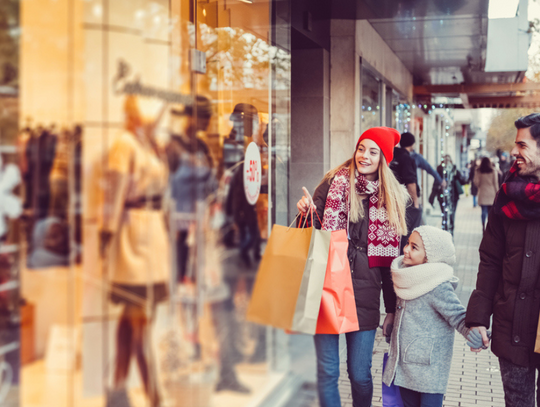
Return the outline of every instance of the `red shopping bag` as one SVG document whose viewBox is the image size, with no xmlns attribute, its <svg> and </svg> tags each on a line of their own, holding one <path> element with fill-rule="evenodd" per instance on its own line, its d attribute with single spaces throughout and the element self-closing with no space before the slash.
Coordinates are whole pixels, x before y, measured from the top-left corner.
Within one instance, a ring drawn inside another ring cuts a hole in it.
<svg viewBox="0 0 540 407">
<path fill-rule="evenodd" d="M 346 230 L 332 231 L 329 251 L 328 260 L 316 330 L 316 334 L 337 334 L 355 331 L 359 330 L 355 299 L 353 289 L 350 267 L 347 255 L 348 245 L 348 240 Z"/>
</svg>

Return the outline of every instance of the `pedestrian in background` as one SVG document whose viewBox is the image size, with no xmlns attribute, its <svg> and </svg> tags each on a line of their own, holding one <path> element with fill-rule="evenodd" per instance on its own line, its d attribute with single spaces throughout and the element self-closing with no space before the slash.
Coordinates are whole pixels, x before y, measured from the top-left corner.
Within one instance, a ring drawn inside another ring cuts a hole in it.
<svg viewBox="0 0 540 407">
<path fill-rule="evenodd" d="M 496 197 L 479 250 L 480 260 L 477 282 L 468 304 L 466 322 L 468 327 L 477 327 L 482 334 L 485 347 L 489 344 L 487 329 L 493 320 L 491 350 L 499 359 L 501 376 L 505 395 L 505 406 L 510 407 L 535 406 L 535 391 L 538 398 L 540 393 L 536 387 L 536 373 L 540 365 L 540 354 L 534 352 L 540 311 L 538 270 L 540 231 L 540 114 L 535 113 L 516 120 L 517 133 L 514 147 L 511 153 L 516 159 L 508 177 Z"/>
<path fill-rule="evenodd" d="M 478 160 L 471 160 L 469 175 L 468 181 L 471 186 L 470 192 L 473 197 L 473 207 L 477 207 L 478 203 L 477 202 L 478 189 L 476 185 L 474 183 L 474 178 L 478 165 Z"/>
<path fill-rule="evenodd" d="M 410 231 L 422 224 L 422 209 L 419 198 L 419 189 L 417 175 L 417 168 L 415 160 L 412 155 L 415 143 L 415 136 L 408 132 L 401 134 L 400 147 L 394 147 L 394 160 L 390 164 L 390 168 L 394 174 L 399 183 L 405 186 L 410 196 L 412 205 L 409 205 L 406 209 L 406 217 L 407 233 L 401 238 L 400 253 L 401 254 L 409 236 Z"/>
<path fill-rule="evenodd" d="M 497 154 L 499 157 L 499 168 L 502 174 L 499 181 L 499 186 L 502 185 L 502 184 L 508 175 L 510 170 L 512 166 L 512 163 L 507 152 L 501 152 L 498 149 Z"/>
<path fill-rule="evenodd" d="M 437 171 L 444 181 L 446 181 L 446 186 L 444 189 L 441 185 L 434 183 L 432 191 L 429 200 L 433 202 L 435 195 L 439 202 L 442 212 L 447 212 L 447 224 L 445 225 L 443 219 L 443 227 L 453 235 L 455 226 L 455 215 L 457 210 L 457 206 L 460 195 L 464 192 L 462 187 L 467 181 L 453 163 L 451 158 L 448 154 L 444 156 L 444 161 L 437 167 Z"/>
<path fill-rule="evenodd" d="M 346 333 L 348 375 L 350 380 L 354 407 L 370 407 L 373 394 L 373 384 L 371 372 L 372 358 L 376 330 L 380 322 L 380 295 L 382 290 L 387 315 L 383 324 L 383 334 L 389 336 L 389 327 L 393 322 L 396 300 L 390 275 L 390 264 L 399 254 L 400 237 L 406 233 L 405 208 L 408 198 L 405 188 L 399 184 L 388 165 L 393 159 L 393 149 L 400 139 L 399 131 L 385 127 L 375 127 L 364 132 L 359 138 L 352 158 L 327 173 L 315 191 L 313 200 L 318 216 L 314 216 L 315 227 L 325 230 L 347 230 L 349 237 L 348 256 L 352 277 L 359 327 L 359 331 Z M 317 386 L 321 407 L 341 406 L 338 381 L 340 375 L 339 334 L 316 334 L 314 338 L 317 360 Z M 306 216 L 310 205 L 309 197 L 304 197 L 297 202 L 297 209 Z M 322 226 L 318 220 L 322 218 Z"/>
<path fill-rule="evenodd" d="M 485 226 L 489 211 L 491 208 L 495 199 L 496 194 L 498 190 L 498 173 L 494 170 L 492 162 L 488 157 L 483 157 L 481 163 L 474 176 L 473 184 L 476 185 L 478 192 L 478 203 L 481 207 L 482 211 L 481 216 L 483 231 L 485 230 Z"/>
</svg>

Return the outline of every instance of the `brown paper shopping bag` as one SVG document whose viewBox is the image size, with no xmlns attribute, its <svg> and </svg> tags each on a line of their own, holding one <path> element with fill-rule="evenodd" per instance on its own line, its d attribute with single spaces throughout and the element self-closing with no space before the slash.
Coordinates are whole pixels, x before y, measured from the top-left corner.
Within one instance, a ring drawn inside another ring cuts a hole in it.
<svg viewBox="0 0 540 407">
<path fill-rule="evenodd" d="M 298 295 L 292 324 L 291 331 L 300 333 L 315 334 L 316 330 L 324 284 L 327 267 L 330 244 L 332 232 L 328 231 L 313 229 L 308 257 L 306 262 Z"/>
<path fill-rule="evenodd" d="M 248 321 L 284 329 L 291 329 L 293 318 L 311 241 L 313 228 L 297 229 L 279 225 L 274 225 L 258 271 L 246 317 Z"/>
</svg>

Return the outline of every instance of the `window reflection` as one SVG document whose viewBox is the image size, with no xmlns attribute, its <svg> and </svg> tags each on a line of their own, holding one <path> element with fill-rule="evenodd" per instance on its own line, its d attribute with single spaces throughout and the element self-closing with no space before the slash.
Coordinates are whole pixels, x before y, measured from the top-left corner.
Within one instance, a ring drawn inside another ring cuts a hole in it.
<svg viewBox="0 0 540 407">
<path fill-rule="evenodd" d="M 286 48 L 269 45 L 273 34 L 269 2 L 184 1 L 136 3 L 120 0 L 105 7 L 98 1 L 61 0 L 26 8 L 22 25 L 29 41 L 23 48 L 21 76 L 6 74 L 0 86 L 21 87 L 25 97 L 13 96 L 17 106 L 12 123 L 0 122 L 1 149 L 0 176 L 10 167 L 20 170 L 20 180 L 13 188 L 13 197 L 20 197 L 20 211 L 9 212 L 0 246 L 0 287 L 16 280 L 15 290 L 0 290 L 0 345 L 14 345 L 0 356 L 0 378 L 12 377 L 8 404 L 0 396 L 0 405 L 37 407 L 60 406 L 248 406 L 284 375 L 273 368 L 284 364 L 286 350 L 276 341 L 277 333 L 245 321 L 245 313 L 268 234 L 269 218 L 284 224 L 288 216 L 288 191 L 290 55 Z M 256 202 L 247 201 L 244 165 L 246 151 L 249 145 L 259 151 L 261 171 Z M 51 26 L 44 17 L 70 11 L 73 21 Z M 196 70 L 190 57 L 195 49 L 206 54 L 206 71 Z"/>
<path fill-rule="evenodd" d="M 365 67 L 362 70 L 362 131 L 374 127 L 381 125 L 381 81 Z"/>
<path fill-rule="evenodd" d="M 82 127 L 78 124 L 72 129 L 64 128 L 58 129 L 53 125 L 48 128 L 41 126 L 35 128 L 25 127 L 19 136 L 20 166 L 23 180 L 24 222 L 28 237 L 27 265 L 29 269 L 37 269 L 55 266 L 67 266 L 71 262 L 80 263 L 82 254 L 81 211 L 81 174 L 82 152 Z M 73 183 L 70 191 L 69 182 Z M 69 228 L 72 220 L 73 229 Z"/>
</svg>

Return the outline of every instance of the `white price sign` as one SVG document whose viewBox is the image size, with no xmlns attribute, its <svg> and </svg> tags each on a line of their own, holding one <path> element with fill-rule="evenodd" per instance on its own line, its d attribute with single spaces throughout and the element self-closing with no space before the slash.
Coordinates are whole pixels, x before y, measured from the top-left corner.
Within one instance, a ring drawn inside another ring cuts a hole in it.
<svg viewBox="0 0 540 407">
<path fill-rule="evenodd" d="M 261 159 L 259 149 L 255 142 L 251 142 L 248 146 L 246 150 L 244 161 L 243 169 L 244 189 L 247 200 L 251 205 L 255 205 L 258 199 L 260 193 L 262 172 Z"/>
</svg>

